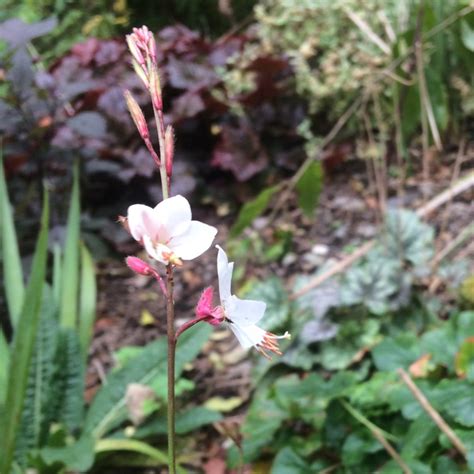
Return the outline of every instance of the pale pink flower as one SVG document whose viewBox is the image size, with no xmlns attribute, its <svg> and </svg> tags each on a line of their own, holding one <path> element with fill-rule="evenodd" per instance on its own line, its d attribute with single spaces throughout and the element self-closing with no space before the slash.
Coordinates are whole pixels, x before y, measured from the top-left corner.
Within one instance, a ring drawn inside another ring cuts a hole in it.
<svg viewBox="0 0 474 474">
<path fill-rule="evenodd" d="M 282 336 L 278 336 L 263 329 L 256 325 L 262 318 L 266 309 L 266 305 L 264 302 L 252 300 L 243 300 L 231 294 L 231 282 L 233 270 L 233 262 L 229 263 L 227 255 L 220 246 L 216 246 L 218 250 L 217 264 L 219 287 L 220 299 L 224 314 L 224 320 L 228 322 L 233 332 L 242 346 L 247 349 L 253 346 L 261 353 L 265 356 L 269 357 L 265 350 L 268 350 L 280 355 L 277 339 L 288 339 L 292 336 L 287 332 Z"/>
<path fill-rule="evenodd" d="M 190 204 L 183 196 L 178 195 L 164 200 L 153 208 L 139 204 L 133 205 L 128 208 L 128 227 L 133 238 L 142 244 L 150 257 L 162 263 L 167 264 L 181 265 L 183 260 L 191 260 L 199 256 L 211 246 L 218 229 L 203 223 L 192 219 Z"/>
</svg>

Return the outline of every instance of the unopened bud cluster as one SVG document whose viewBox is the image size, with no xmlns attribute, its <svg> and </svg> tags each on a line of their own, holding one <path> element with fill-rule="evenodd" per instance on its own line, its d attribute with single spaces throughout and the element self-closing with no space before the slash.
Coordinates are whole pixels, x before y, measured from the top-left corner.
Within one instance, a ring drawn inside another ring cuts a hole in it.
<svg viewBox="0 0 474 474">
<path fill-rule="evenodd" d="M 164 128 L 162 112 L 163 107 L 161 85 L 158 67 L 156 49 L 156 43 L 153 35 L 146 26 L 139 28 L 134 28 L 132 33 L 126 36 L 127 43 L 132 56 L 132 64 L 136 73 L 143 83 L 149 92 L 155 116 L 157 120 L 157 130 L 160 141 L 165 139 L 164 134 Z M 168 137 L 168 142 L 164 148 L 160 147 L 161 153 L 156 152 L 151 142 L 148 126 L 143 112 L 137 102 L 133 97 L 130 91 L 126 90 L 124 96 L 130 113 L 140 135 L 144 141 L 146 146 L 158 166 L 166 168 L 167 177 L 169 181 L 171 175 L 172 163 L 174 152 L 174 141 Z M 173 133 L 171 129 L 169 134 L 172 138 Z"/>
</svg>

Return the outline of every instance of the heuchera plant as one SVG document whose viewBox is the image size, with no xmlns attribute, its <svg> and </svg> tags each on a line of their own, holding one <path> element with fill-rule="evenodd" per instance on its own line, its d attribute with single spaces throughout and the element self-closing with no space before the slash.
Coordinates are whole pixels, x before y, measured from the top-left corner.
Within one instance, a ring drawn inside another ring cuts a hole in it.
<svg viewBox="0 0 474 474">
<path fill-rule="evenodd" d="M 266 307 L 265 302 L 240 299 L 231 293 L 231 282 L 233 267 L 223 249 L 218 246 L 217 267 L 221 305 L 213 306 L 213 287 L 205 289 L 196 307 L 196 316 L 175 330 L 173 287 L 173 270 L 183 265 L 183 260 L 193 260 L 210 248 L 218 230 L 204 223 L 192 219 L 191 204 L 181 195 L 170 197 L 170 191 L 174 153 L 174 139 L 172 126 L 165 127 L 162 106 L 162 96 L 157 63 L 155 38 L 145 25 L 126 37 L 135 71 L 150 94 L 158 134 L 159 150 L 155 150 L 152 143 L 147 122 L 142 111 L 130 92 L 124 91 L 127 105 L 137 129 L 160 172 L 163 200 L 153 208 L 140 204 L 134 204 L 128 208 L 127 216 L 119 219 L 135 240 L 142 244 L 152 262 L 165 265 L 165 278 L 153 264 L 132 256 L 126 259 L 127 265 L 136 273 L 152 277 L 157 280 L 167 303 L 168 375 L 168 444 L 169 472 L 174 474 L 176 470 L 175 441 L 175 351 L 178 338 L 183 332 L 195 324 L 203 321 L 213 325 L 227 323 L 244 348 L 254 347 L 266 357 L 270 357 L 269 352 L 280 354 L 278 339 L 291 337 L 287 332 L 282 336 L 276 336 L 255 325 L 263 318 Z"/>
</svg>

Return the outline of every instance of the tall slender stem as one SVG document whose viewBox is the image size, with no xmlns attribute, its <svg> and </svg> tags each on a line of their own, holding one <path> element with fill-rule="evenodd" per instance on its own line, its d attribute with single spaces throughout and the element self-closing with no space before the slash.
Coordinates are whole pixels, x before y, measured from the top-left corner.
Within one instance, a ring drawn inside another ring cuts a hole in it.
<svg viewBox="0 0 474 474">
<path fill-rule="evenodd" d="M 167 267 L 167 326 L 168 348 L 168 393 L 167 418 L 169 473 L 176 474 L 175 430 L 175 351 L 176 347 L 174 321 L 174 310 L 173 291 L 174 287 L 173 270 L 171 263 Z"/>
</svg>

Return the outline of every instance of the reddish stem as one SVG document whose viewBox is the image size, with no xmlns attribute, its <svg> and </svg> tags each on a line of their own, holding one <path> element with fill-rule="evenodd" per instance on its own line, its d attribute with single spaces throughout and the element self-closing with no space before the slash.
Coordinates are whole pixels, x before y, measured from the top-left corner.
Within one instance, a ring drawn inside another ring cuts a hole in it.
<svg viewBox="0 0 474 474">
<path fill-rule="evenodd" d="M 204 316 L 199 316 L 195 318 L 188 321 L 180 326 L 177 330 L 175 334 L 175 341 L 176 343 L 178 339 L 181 334 L 186 330 L 190 328 L 199 322 L 206 320 L 209 316 L 207 315 L 202 315 Z"/>
</svg>

